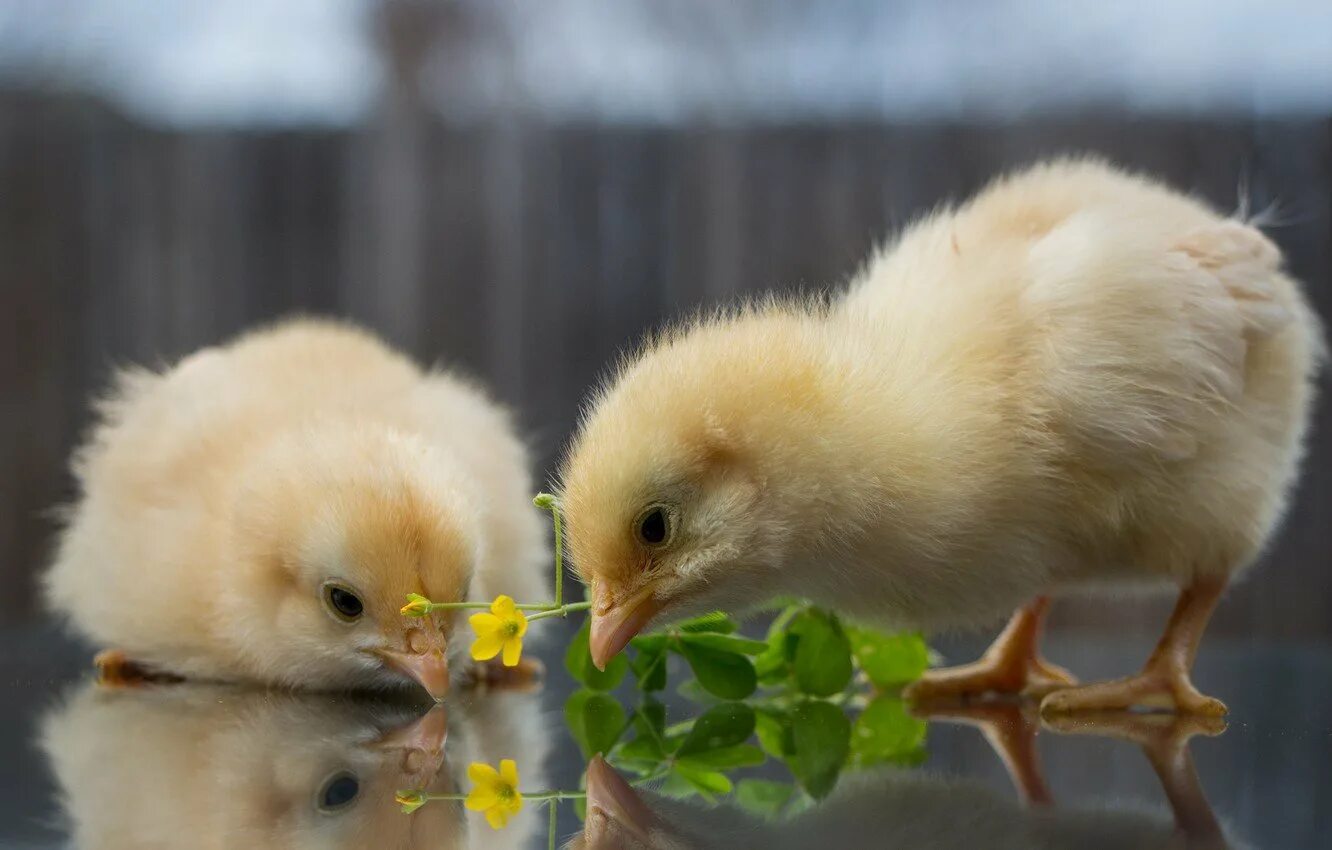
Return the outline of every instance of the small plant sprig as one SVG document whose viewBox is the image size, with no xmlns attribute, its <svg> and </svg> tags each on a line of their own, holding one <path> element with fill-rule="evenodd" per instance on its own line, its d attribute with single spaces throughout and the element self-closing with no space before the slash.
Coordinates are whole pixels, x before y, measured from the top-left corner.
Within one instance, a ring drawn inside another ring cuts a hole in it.
<svg viewBox="0 0 1332 850">
<path fill-rule="evenodd" d="M 765 641 L 739 636 L 736 622 L 721 614 L 712 614 L 633 639 L 629 656 L 610 663 L 603 673 L 591 665 L 585 627 L 566 652 L 565 668 L 585 686 L 565 703 L 566 724 L 585 755 L 601 753 L 616 767 L 640 776 L 667 776 L 661 792 L 676 796 L 698 796 L 709 801 L 734 793 L 737 804 L 764 816 L 775 816 L 828 795 L 844 771 L 885 763 L 912 764 L 922 759 L 926 723 L 910 715 L 898 694 L 900 687 L 918 678 L 930 664 L 930 651 L 918 634 L 889 634 L 843 624 L 835 614 L 796 602 L 783 609 L 771 623 Z M 683 658 L 693 676 L 679 686 L 680 695 L 705 706 L 700 715 L 667 726 L 665 706 L 653 696 L 667 687 L 667 660 L 672 654 Z M 731 777 L 734 773 L 760 765 L 771 758 L 784 764 L 794 781 Z M 609 693 L 632 671 L 642 698 L 632 711 Z"/>
<path fill-rule="evenodd" d="M 400 610 L 403 615 L 422 618 L 436 611 L 490 609 L 487 613 L 477 613 L 468 620 L 477 636 L 470 650 L 473 660 L 487 661 L 501 655 L 504 666 L 515 667 L 521 659 L 523 638 L 529 623 L 552 617 L 566 617 L 571 613 L 585 611 L 591 608 L 591 602 L 563 603 L 564 566 L 563 557 L 562 524 L 558 500 L 553 494 L 539 493 L 533 500 L 534 506 L 551 512 L 554 526 L 555 600 L 548 603 L 517 603 L 508 595 L 501 595 L 492 602 L 435 602 L 419 594 L 408 594 L 407 603 Z"/>
</svg>

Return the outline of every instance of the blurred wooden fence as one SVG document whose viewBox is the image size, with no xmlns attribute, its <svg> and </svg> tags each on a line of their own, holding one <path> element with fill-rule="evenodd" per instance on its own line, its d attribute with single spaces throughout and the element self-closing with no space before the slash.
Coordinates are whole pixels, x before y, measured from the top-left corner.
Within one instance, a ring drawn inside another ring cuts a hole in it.
<svg viewBox="0 0 1332 850">
<path fill-rule="evenodd" d="M 166 361 L 259 322 L 296 311 L 345 315 L 367 324 L 421 358 L 452 363 L 490 382 L 529 428 L 542 469 L 550 469 L 583 394 L 615 353 L 663 320 L 749 292 L 835 285 L 853 273 L 870 248 L 894 227 L 941 202 L 966 196 L 997 172 L 1054 153 L 1093 151 L 1156 174 L 1230 209 L 1243 182 L 1257 207 L 1276 201 L 1285 224 L 1272 232 L 1328 317 L 1332 309 L 1332 122 L 1168 121 L 1089 116 L 997 125 L 689 127 L 551 126 L 520 122 L 461 129 L 389 109 L 356 132 L 175 132 L 146 128 L 88 101 L 11 93 L 0 95 L 0 427 L 0 621 L 36 617 L 31 578 L 48 555 L 52 526 L 42 512 L 71 494 L 64 458 L 87 422 L 87 396 L 103 384 L 113 363 Z M 1332 635 L 1332 448 L 1327 400 L 1300 497 L 1270 563 L 1233 594 L 1217 628 L 1273 636 Z M 1066 626 L 1155 621 L 1161 608 L 1069 605 L 1056 621 Z"/>
</svg>

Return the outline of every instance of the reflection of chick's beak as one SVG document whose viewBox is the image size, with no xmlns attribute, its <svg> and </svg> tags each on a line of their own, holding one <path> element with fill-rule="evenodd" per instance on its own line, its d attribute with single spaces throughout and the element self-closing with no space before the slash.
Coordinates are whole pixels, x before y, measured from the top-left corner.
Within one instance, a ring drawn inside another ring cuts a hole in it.
<svg viewBox="0 0 1332 850">
<path fill-rule="evenodd" d="M 414 788 L 424 788 L 432 782 L 444 762 L 444 750 L 448 727 L 447 714 L 443 705 L 437 705 L 411 723 L 387 732 L 368 746 L 375 750 L 403 750 L 401 770 L 410 776 Z"/>
<path fill-rule="evenodd" d="M 441 631 L 432 623 L 427 622 L 420 628 L 408 632 L 406 639 L 407 650 L 403 651 L 381 648 L 374 651 L 388 666 L 410 677 L 417 682 L 438 702 L 447 695 L 449 687 L 449 675 L 446 655 L 447 643 Z"/>
<path fill-rule="evenodd" d="M 651 829 L 656 822 L 656 816 L 631 786 L 598 755 L 589 762 L 586 773 L 586 785 L 588 818 L 586 822 L 588 831 L 593 833 L 584 837 L 593 840 L 602 837 L 596 833 L 602 829 L 602 820 L 607 819 L 614 822 L 640 840 L 646 842 Z"/>
<path fill-rule="evenodd" d="M 590 651 L 595 667 L 604 671 L 606 664 L 628 645 L 631 640 L 660 612 L 662 605 L 656 598 L 654 587 L 648 586 L 635 595 L 616 604 L 602 581 L 594 585 L 591 629 L 590 634 Z"/>
</svg>

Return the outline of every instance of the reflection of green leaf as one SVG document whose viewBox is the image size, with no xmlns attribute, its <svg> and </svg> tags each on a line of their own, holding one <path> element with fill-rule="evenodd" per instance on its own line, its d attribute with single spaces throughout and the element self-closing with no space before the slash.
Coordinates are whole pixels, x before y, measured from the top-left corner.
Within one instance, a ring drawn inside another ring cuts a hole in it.
<svg viewBox="0 0 1332 850">
<path fill-rule="evenodd" d="M 847 758 L 850 746 L 851 724 L 838 706 L 819 700 L 808 700 L 798 705 L 791 711 L 794 753 L 788 763 L 793 773 L 808 793 L 816 799 L 821 799 L 830 793 Z"/>
<path fill-rule="evenodd" d="M 745 655 L 757 655 L 767 650 L 767 644 L 762 641 L 757 641 L 739 636 L 710 633 L 700 634 L 682 634 L 679 639 L 683 642 L 723 652 L 728 652 Z"/>
<path fill-rule="evenodd" d="M 684 763 L 676 763 L 671 771 L 691 786 L 710 803 L 715 795 L 724 795 L 730 793 L 733 787 L 731 782 L 723 773 L 694 766 Z"/>
<path fill-rule="evenodd" d="M 667 685 L 667 664 L 666 657 L 669 640 L 666 636 L 649 636 L 635 639 L 634 644 L 638 651 L 630 664 L 640 690 L 648 693 L 663 690 Z"/>
<path fill-rule="evenodd" d="M 889 697 L 879 697 L 870 703 L 857 719 L 853 727 L 852 747 L 856 762 L 861 765 L 869 765 L 883 762 L 897 762 L 911 758 L 924 743 L 927 729 L 927 722 L 910 716 L 902 700 Z"/>
<path fill-rule="evenodd" d="M 801 613 L 790 625 L 789 632 L 798 637 L 794 662 L 797 685 L 803 692 L 817 696 L 830 696 L 841 691 L 850 683 L 853 673 L 850 644 L 839 622 L 832 615 L 817 609 L 810 609 Z"/>
<path fill-rule="evenodd" d="M 686 755 L 680 755 L 677 762 L 718 770 L 731 770 L 763 764 L 767 760 L 762 750 L 750 744 L 738 744 Z"/>
<path fill-rule="evenodd" d="M 711 612 L 680 623 L 677 627 L 681 631 L 693 633 L 702 633 L 707 632 L 727 634 L 734 632 L 737 627 L 734 621 L 722 612 Z"/>
<path fill-rule="evenodd" d="M 565 655 L 565 666 L 572 676 L 586 687 L 600 691 L 609 691 L 616 687 L 624 677 L 628 669 L 628 662 L 622 652 L 608 663 L 604 672 L 598 670 L 592 662 L 589 649 L 590 618 L 586 618 L 581 629 L 577 632 L 567 649 Z"/>
<path fill-rule="evenodd" d="M 677 754 L 683 756 L 718 749 L 746 742 L 754 732 L 756 719 L 754 710 L 746 704 L 733 702 L 713 707 L 697 718 Z"/>
<path fill-rule="evenodd" d="M 689 664 L 700 685 L 708 691 L 725 699 L 742 699 L 752 694 L 758 685 L 753 663 L 746 657 L 727 652 L 720 652 L 707 647 L 681 642 L 678 648 Z"/>
<path fill-rule="evenodd" d="M 608 695 L 588 690 L 580 690 L 572 695 L 565 703 L 565 719 L 571 733 L 586 758 L 599 753 L 608 753 L 617 741 L 625 726 L 625 711 L 618 701 Z"/>
<path fill-rule="evenodd" d="M 918 679 L 929 666 L 929 649 L 923 638 L 917 633 L 886 634 L 863 628 L 850 628 L 848 633 L 856 660 L 872 682 L 879 687 L 889 687 L 909 683 Z"/>
<path fill-rule="evenodd" d="M 772 818 L 779 814 L 782 808 L 790 799 L 795 790 L 791 784 L 757 779 L 744 779 L 737 784 L 735 800 L 744 809 L 756 815 L 767 818 Z"/>
</svg>

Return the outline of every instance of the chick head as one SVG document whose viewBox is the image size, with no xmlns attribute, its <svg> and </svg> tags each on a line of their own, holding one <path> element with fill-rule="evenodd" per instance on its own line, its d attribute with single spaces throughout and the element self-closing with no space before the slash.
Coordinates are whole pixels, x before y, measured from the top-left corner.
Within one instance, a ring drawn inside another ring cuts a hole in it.
<svg viewBox="0 0 1332 850">
<path fill-rule="evenodd" d="M 576 567 L 593 594 L 591 646 L 593 661 L 601 667 L 654 619 L 750 606 L 781 590 L 772 585 L 793 527 L 792 512 L 798 510 L 783 469 L 803 430 L 820 415 L 819 364 L 800 339 L 810 333 L 809 318 L 772 311 L 715 321 L 677 332 L 652 346 L 623 370 L 589 408 L 562 471 L 562 503 L 569 521 L 570 551 Z"/>
<path fill-rule="evenodd" d="M 220 629 L 268 680 L 318 687 L 374 687 L 412 679 L 438 700 L 448 691 L 448 645 L 457 617 L 446 611 L 412 619 L 399 612 L 409 593 L 419 593 L 439 602 L 465 599 L 479 552 L 479 516 L 464 494 L 476 492 L 447 456 L 416 438 L 381 429 L 316 429 L 277 443 L 243 478 L 229 527 L 237 563 L 220 590 Z"/>
</svg>

